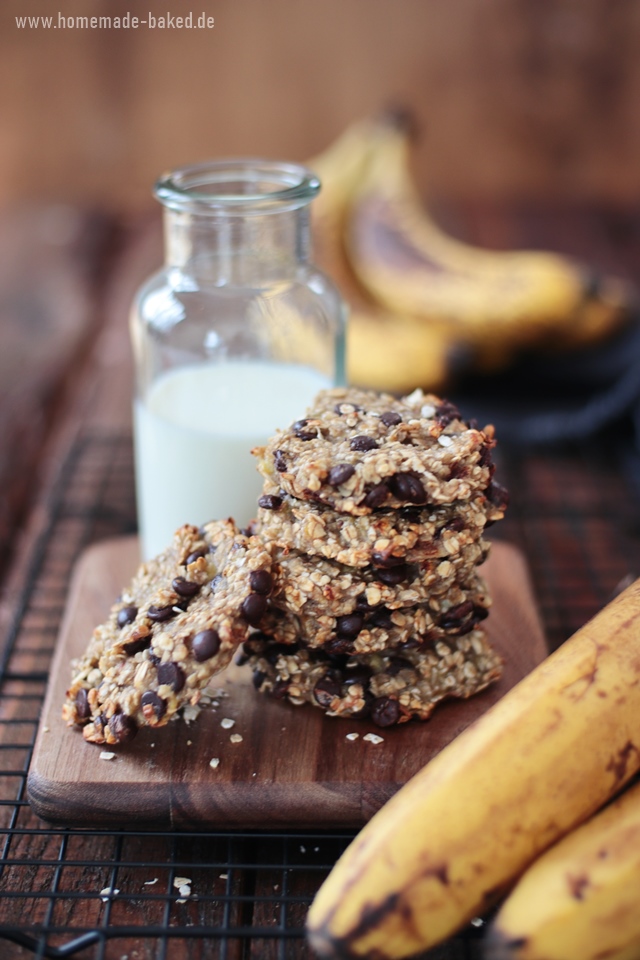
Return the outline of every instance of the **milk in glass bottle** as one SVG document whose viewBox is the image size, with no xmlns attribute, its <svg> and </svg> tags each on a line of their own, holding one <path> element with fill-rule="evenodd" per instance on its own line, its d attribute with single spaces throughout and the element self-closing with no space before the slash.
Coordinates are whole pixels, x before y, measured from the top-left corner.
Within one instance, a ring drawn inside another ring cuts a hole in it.
<svg viewBox="0 0 640 960">
<path fill-rule="evenodd" d="M 241 527 L 253 517 L 262 483 L 249 450 L 301 415 L 319 389 L 344 382 L 344 306 L 334 286 L 310 261 L 309 205 L 321 184 L 304 166 L 266 161 L 238 160 L 216 162 L 180 169 L 158 181 L 154 193 L 164 206 L 165 266 L 139 290 L 132 309 L 131 332 L 135 362 L 134 439 L 138 514 L 143 558 L 150 558 L 169 545 L 173 532 L 183 523 L 199 524 L 232 516 Z"/>
</svg>

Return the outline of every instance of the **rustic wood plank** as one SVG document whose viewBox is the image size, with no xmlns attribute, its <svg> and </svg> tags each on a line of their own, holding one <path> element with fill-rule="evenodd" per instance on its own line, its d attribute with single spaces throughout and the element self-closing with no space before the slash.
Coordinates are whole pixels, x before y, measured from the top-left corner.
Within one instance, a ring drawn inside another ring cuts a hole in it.
<svg viewBox="0 0 640 960">
<path fill-rule="evenodd" d="M 379 732 L 373 724 L 325 718 L 320 710 L 296 708 L 255 694 L 250 671 L 233 666 L 211 684 L 220 690 L 219 706 L 201 713 L 196 724 L 175 723 L 155 730 L 143 729 L 129 748 L 117 750 L 115 760 L 100 761 L 100 750 L 82 740 L 79 732 L 64 728 L 60 713 L 72 658 L 82 653 L 95 623 L 99 623 L 135 567 L 138 554 L 137 540 L 124 539 L 94 546 L 84 556 L 77 569 L 54 663 L 29 777 L 29 796 L 38 814 L 58 822 L 100 824 L 135 820 L 225 826 L 350 826 L 362 824 L 431 757 L 542 659 L 546 650 L 522 555 L 512 546 L 496 542 L 484 571 L 495 600 L 487 625 L 488 635 L 505 660 L 504 678 L 488 690 L 465 702 L 451 701 L 440 706 L 428 724 L 413 723 L 384 731 L 384 744 L 372 745 L 361 738 L 366 732 Z M 233 745 L 219 723 L 224 716 L 236 720 L 233 732 L 242 734 L 243 742 Z M 362 735 L 351 743 L 344 737 L 352 728 Z M 208 766 L 212 756 L 221 759 L 217 770 Z"/>
</svg>

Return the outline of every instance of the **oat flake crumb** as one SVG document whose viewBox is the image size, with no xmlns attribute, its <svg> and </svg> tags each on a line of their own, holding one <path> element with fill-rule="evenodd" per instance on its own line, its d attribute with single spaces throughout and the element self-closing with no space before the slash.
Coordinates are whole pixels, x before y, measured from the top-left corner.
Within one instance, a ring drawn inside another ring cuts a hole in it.
<svg viewBox="0 0 640 960">
<path fill-rule="evenodd" d="M 230 735 L 230 742 L 235 743 L 239 743 L 243 741 L 243 736 L 237 733 L 235 733 Z"/>
<path fill-rule="evenodd" d="M 224 729 L 231 729 L 235 724 L 235 720 L 228 718 L 223 718 L 220 723 L 221 727 Z"/>
<path fill-rule="evenodd" d="M 224 880 L 228 879 L 228 873 L 224 873 L 219 875 L 219 878 Z"/>
<path fill-rule="evenodd" d="M 209 762 L 210 767 L 213 769 L 217 769 L 220 763 L 220 758 L 215 757 L 217 758 L 212 758 Z"/>
<path fill-rule="evenodd" d="M 100 895 L 103 902 L 107 902 L 111 896 L 115 896 L 119 894 L 120 890 L 118 888 L 106 887 L 100 891 Z"/>
<path fill-rule="evenodd" d="M 105 751 L 101 751 L 98 759 L 109 761 L 114 759 L 116 755 L 114 752 Z"/>
<path fill-rule="evenodd" d="M 149 881 L 145 881 L 143 885 L 150 885 L 148 886 L 154 885 L 158 882 L 158 878 L 155 878 Z"/>
<path fill-rule="evenodd" d="M 384 741 L 384 738 L 373 733 L 367 733 L 363 738 L 364 741 L 370 742 L 374 744 L 378 744 Z"/>
<path fill-rule="evenodd" d="M 346 734 L 346 739 L 350 741 L 354 741 L 359 738 L 359 733 L 355 732 L 350 733 Z"/>
<path fill-rule="evenodd" d="M 192 881 L 191 878 L 183 877 L 176 877 L 173 881 L 173 885 L 179 888 L 185 885 L 189 885 Z"/>
</svg>

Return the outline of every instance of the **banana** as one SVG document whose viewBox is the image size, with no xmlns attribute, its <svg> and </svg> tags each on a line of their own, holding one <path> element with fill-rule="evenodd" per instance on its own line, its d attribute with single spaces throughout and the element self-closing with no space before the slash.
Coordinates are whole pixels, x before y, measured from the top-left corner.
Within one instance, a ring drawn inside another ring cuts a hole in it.
<svg viewBox="0 0 640 960">
<path fill-rule="evenodd" d="M 312 207 L 312 229 L 315 262 L 333 279 L 349 308 L 346 351 L 348 381 L 353 384 L 383 391 L 408 393 L 418 386 L 434 391 L 442 391 L 455 373 L 469 365 L 471 354 L 451 332 L 402 311 L 390 311 L 375 301 L 360 285 L 347 260 L 343 240 L 352 197 L 370 159 L 372 147 L 377 143 L 377 123 L 365 120 L 351 126 L 326 151 L 306 163 L 321 179 L 322 188 Z"/>
<path fill-rule="evenodd" d="M 410 173 L 410 141 L 405 125 L 388 119 L 377 123 L 368 162 L 352 196 L 345 240 L 348 258 L 355 275 L 371 296 L 390 311 L 422 318 L 461 342 L 476 346 L 478 367 L 487 371 L 502 367 L 511 360 L 515 351 L 534 346 L 572 347 L 596 341 L 617 329 L 628 316 L 633 294 L 624 282 L 610 278 L 599 278 L 568 257 L 557 254 L 531 251 L 494 252 L 466 245 L 443 232 L 424 209 Z"/>
<path fill-rule="evenodd" d="M 379 810 L 349 846 L 321 887 L 308 913 L 308 933 L 312 945 L 322 959 L 349 957 L 402 958 L 435 945 L 496 903 L 516 877 L 545 849 L 596 811 L 640 769 L 640 579 L 594 617 L 412 778 Z"/>
<path fill-rule="evenodd" d="M 638 784 L 545 853 L 528 869 L 499 911 L 488 931 L 485 954 L 488 960 L 606 960 L 636 960 L 640 955 L 640 784 Z"/>
</svg>

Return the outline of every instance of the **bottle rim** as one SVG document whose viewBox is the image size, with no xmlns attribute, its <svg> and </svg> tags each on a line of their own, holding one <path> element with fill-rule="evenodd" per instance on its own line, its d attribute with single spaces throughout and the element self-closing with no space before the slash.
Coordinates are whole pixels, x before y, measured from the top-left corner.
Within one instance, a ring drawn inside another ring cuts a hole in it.
<svg viewBox="0 0 640 960">
<path fill-rule="evenodd" d="M 163 205 L 171 210 L 205 214 L 263 212 L 297 208 L 310 202 L 318 193 L 321 187 L 320 180 L 311 170 L 300 164 L 254 158 L 230 158 L 181 167 L 162 175 L 154 185 L 154 195 Z"/>
</svg>

